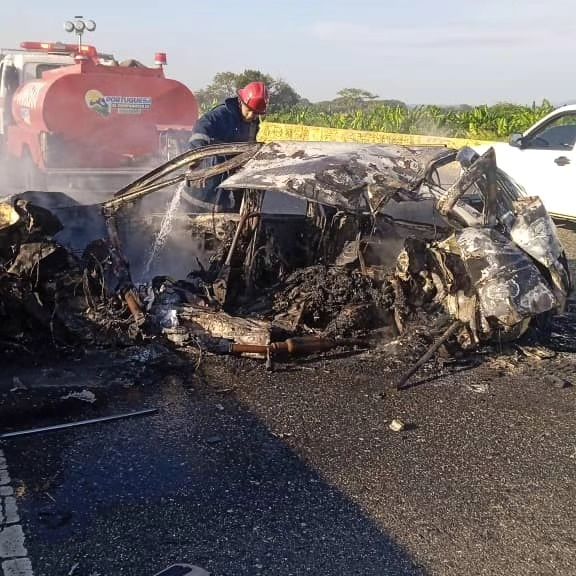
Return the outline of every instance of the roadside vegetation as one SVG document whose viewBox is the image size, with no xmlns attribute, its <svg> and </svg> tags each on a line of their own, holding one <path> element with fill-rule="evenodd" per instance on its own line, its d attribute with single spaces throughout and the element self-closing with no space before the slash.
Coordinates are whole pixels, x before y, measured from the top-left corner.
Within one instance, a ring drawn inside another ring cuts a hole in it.
<svg viewBox="0 0 576 576">
<path fill-rule="evenodd" d="M 298 106 L 269 115 L 267 119 L 272 122 L 309 125 L 336 128 L 396 133 L 438 135 L 449 137 L 474 138 L 484 140 L 506 140 L 513 133 L 522 132 L 554 109 L 547 101 L 540 105 L 526 106 L 507 104 L 501 104 L 493 106 L 479 106 L 462 109 L 426 105 L 411 107 L 381 104 L 361 109 L 352 109 L 347 112 L 337 112 L 329 110 L 320 110 L 314 105 L 304 107 Z"/>
<path fill-rule="evenodd" d="M 271 99 L 270 113 L 266 119 L 271 122 L 395 133 L 437 135 L 448 137 L 471 138 L 489 140 L 507 140 L 510 134 L 522 132 L 554 109 L 553 105 L 545 100 L 541 104 L 534 103 L 530 106 L 507 103 L 501 103 L 490 106 L 446 106 L 424 105 L 411 106 L 397 100 L 384 100 L 367 91 L 354 88 L 344 88 L 333 100 L 313 103 L 300 96 L 288 83 L 256 70 L 246 70 L 240 74 L 229 72 L 217 73 L 210 86 L 196 92 L 203 112 L 212 107 L 247 83 L 260 80 L 266 82 L 270 89 Z"/>
</svg>

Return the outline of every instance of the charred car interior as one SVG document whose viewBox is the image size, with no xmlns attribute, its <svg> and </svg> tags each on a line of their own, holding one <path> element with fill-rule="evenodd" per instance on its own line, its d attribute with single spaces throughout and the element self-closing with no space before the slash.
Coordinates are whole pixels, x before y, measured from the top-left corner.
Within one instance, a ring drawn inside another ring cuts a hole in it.
<svg viewBox="0 0 576 576">
<path fill-rule="evenodd" d="M 418 330 L 427 334 L 429 349 L 401 380 L 399 387 L 441 346 L 453 352 L 545 332 L 551 317 L 563 311 L 571 286 L 566 258 L 553 223 L 538 197 L 524 197 L 518 187 L 497 167 L 493 149 L 480 156 L 468 149 L 324 143 L 276 142 L 265 144 L 232 144 L 212 146 L 182 154 L 124 188 L 102 205 L 57 204 L 58 195 L 28 193 L 7 199 L 0 206 L 0 338 L 5 355 L 41 347 L 106 346 L 164 338 L 183 351 L 254 355 L 265 360 L 270 369 L 281 356 L 324 352 L 336 348 L 379 349 Z M 192 213 L 186 207 L 187 190 L 219 174 L 227 174 L 220 189 L 241 200 L 239 212 Z M 389 215 L 390 203 L 409 204 L 434 214 L 431 225 L 400 220 Z M 285 211 L 266 210 L 268 196 L 293 199 L 297 209 Z M 204 169 L 202 160 L 217 156 L 221 163 Z M 170 254 L 173 235 L 179 237 L 175 251 Z"/>
</svg>

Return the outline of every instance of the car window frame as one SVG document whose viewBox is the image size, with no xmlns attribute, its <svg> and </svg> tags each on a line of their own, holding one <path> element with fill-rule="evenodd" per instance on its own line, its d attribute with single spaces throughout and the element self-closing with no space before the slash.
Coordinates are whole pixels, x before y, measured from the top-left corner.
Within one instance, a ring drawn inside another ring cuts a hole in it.
<svg viewBox="0 0 576 576">
<path fill-rule="evenodd" d="M 574 151 L 576 148 L 576 111 L 569 111 L 557 114 L 550 118 L 544 123 L 539 125 L 522 137 L 522 149 L 531 150 L 538 150 L 561 151 L 565 152 Z M 549 127 L 560 118 L 566 117 L 569 116 L 575 119 L 574 125 L 575 127 L 575 137 L 574 142 L 570 148 L 554 145 L 546 146 L 530 145 L 531 141 Z"/>
</svg>

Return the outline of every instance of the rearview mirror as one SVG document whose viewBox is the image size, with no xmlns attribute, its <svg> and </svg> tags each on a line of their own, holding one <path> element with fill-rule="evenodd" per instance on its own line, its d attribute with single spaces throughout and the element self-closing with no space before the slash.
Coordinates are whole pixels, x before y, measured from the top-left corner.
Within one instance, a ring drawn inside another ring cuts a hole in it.
<svg viewBox="0 0 576 576">
<path fill-rule="evenodd" d="M 523 139 L 522 134 L 517 133 L 510 135 L 509 144 L 511 146 L 521 148 L 523 143 Z"/>
</svg>

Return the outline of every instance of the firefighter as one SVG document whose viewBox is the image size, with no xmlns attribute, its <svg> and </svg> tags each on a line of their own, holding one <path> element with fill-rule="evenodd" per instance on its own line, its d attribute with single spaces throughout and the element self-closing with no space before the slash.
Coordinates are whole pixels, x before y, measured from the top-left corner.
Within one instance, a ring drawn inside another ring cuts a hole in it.
<svg viewBox="0 0 576 576">
<path fill-rule="evenodd" d="M 238 90 L 236 97 L 227 98 L 221 105 L 214 108 L 202 116 L 197 122 L 189 142 L 189 148 L 193 149 L 212 144 L 242 142 L 255 142 L 260 123 L 260 117 L 266 113 L 269 99 L 267 87 L 263 82 L 253 82 Z M 232 211 L 238 209 L 237 202 L 232 194 L 216 189 L 227 175 L 223 174 L 207 180 L 205 186 L 201 188 L 191 188 L 188 200 L 197 212 L 216 211 Z M 210 157 L 203 162 L 202 169 L 225 161 L 223 157 Z"/>
</svg>

